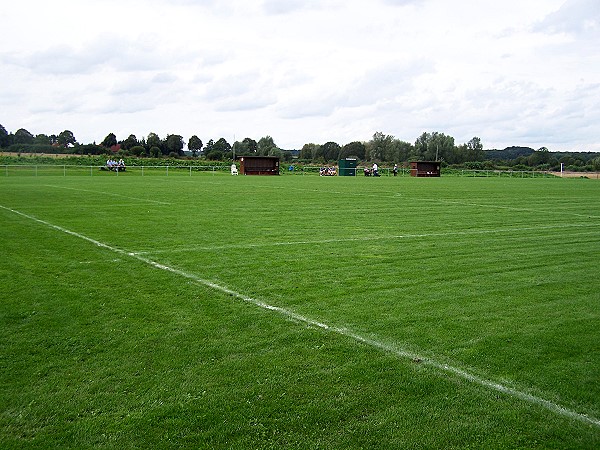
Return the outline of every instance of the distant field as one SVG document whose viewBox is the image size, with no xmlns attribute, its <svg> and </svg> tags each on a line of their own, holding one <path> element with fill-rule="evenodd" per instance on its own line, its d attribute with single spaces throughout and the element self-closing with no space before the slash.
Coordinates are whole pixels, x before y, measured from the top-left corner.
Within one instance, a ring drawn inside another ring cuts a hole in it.
<svg viewBox="0 0 600 450">
<path fill-rule="evenodd" d="M 600 254 L 600 184 L 586 179 L 535 178 L 285 177 L 232 177 L 222 173 L 172 177 L 157 171 L 156 176 L 0 176 L 0 448 L 8 448 L 340 448 L 600 448 L 600 302 L 598 258 Z"/>
</svg>

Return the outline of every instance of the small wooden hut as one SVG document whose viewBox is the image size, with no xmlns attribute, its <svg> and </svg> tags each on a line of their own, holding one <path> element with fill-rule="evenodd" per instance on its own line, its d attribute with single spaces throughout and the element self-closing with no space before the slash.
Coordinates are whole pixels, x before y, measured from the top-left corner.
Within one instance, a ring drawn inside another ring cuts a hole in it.
<svg viewBox="0 0 600 450">
<path fill-rule="evenodd" d="M 240 173 L 244 175 L 279 175 L 279 164 L 280 162 L 279 157 L 271 156 L 239 156 L 240 166 Z"/>
<path fill-rule="evenodd" d="M 410 162 L 410 175 L 414 177 L 441 177 L 441 163 L 438 161 L 416 161 L 414 162 Z"/>
</svg>

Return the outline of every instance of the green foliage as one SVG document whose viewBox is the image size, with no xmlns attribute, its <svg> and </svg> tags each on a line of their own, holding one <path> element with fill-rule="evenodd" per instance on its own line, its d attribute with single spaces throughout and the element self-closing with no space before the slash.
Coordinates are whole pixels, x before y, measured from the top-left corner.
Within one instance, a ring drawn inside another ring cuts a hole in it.
<svg viewBox="0 0 600 450">
<path fill-rule="evenodd" d="M 104 139 L 100 145 L 108 149 L 112 147 L 117 145 L 117 141 L 116 136 L 114 133 L 109 133 Z"/>
<path fill-rule="evenodd" d="M 188 148 L 195 158 L 203 149 L 206 159 L 213 161 L 230 160 L 235 155 L 246 155 L 279 156 L 283 162 L 293 161 L 292 152 L 299 160 L 318 164 L 333 163 L 341 158 L 354 157 L 366 163 L 378 162 L 390 164 L 405 164 L 410 161 L 437 159 L 444 164 L 465 167 L 465 163 L 486 161 L 486 168 L 495 168 L 525 166 L 539 170 L 560 170 L 561 163 L 573 170 L 586 171 L 594 170 L 591 161 L 600 156 L 592 152 L 551 152 L 545 147 L 535 150 L 528 147 L 509 147 L 503 150 L 485 150 L 481 139 L 476 136 L 465 143 L 457 145 L 453 137 L 437 131 L 422 133 L 413 144 L 378 131 L 373 136 L 371 140 L 363 142 L 356 141 L 343 145 L 330 141 L 323 144 L 306 143 L 300 151 L 280 149 L 270 135 L 262 137 L 258 142 L 248 137 L 231 145 L 223 138 L 209 140 L 205 147 L 199 136 L 193 135 L 188 141 Z M 9 148 L 14 145 L 19 153 L 38 153 L 40 146 L 54 146 L 53 150 L 47 149 L 43 153 L 101 154 L 105 150 L 96 148 L 95 144 L 79 145 L 70 130 L 65 130 L 57 136 L 40 134 L 35 137 L 25 129 L 19 129 L 15 134 L 9 133 L 0 124 L 0 148 Z M 118 141 L 114 133 L 109 133 L 98 147 L 113 149 L 115 145 L 120 144 L 120 156 L 185 156 L 183 136 L 170 133 L 164 140 L 152 131 L 146 138 L 137 139 L 135 135 L 130 135 L 124 140 Z"/>
<path fill-rule="evenodd" d="M 340 145 L 331 141 L 324 144 L 321 148 L 324 160 L 327 162 L 333 162 L 338 161 L 341 149 Z"/>
<path fill-rule="evenodd" d="M 21 144 L 30 145 L 34 143 L 34 136 L 28 131 L 22 128 L 15 132 L 13 141 L 15 145 L 16 144 Z"/>
<path fill-rule="evenodd" d="M 194 135 L 189 139 L 188 144 L 188 149 L 193 152 L 192 153 L 194 157 L 196 157 L 196 153 L 201 151 L 203 146 L 203 142 L 202 141 L 198 136 Z"/>
<path fill-rule="evenodd" d="M 360 160 L 364 160 L 366 156 L 366 147 L 364 143 L 358 141 L 354 141 L 343 146 L 340 152 L 339 158 L 342 159 L 352 157 L 356 158 Z"/>
<path fill-rule="evenodd" d="M 183 150 L 184 144 L 182 136 L 178 135 L 168 135 L 165 141 L 165 145 L 164 146 L 166 150 L 162 153 L 168 153 L 171 157 L 171 155 L 178 156 L 183 156 Z"/>
<path fill-rule="evenodd" d="M 120 142 L 121 146 L 121 149 L 128 151 L 135 147 L 140 146 L 140 144 L 135 135 L 132 134 L 128 136 L 128 138 L 123 141 Z"/>
<path fill-rule="evenodd" d="M 253 155 L 257 154 L 258 148 L 258 143 L 254 140 L 248 137 L 245 137 L 242 142 L 236 141 L 233 146 L 233 149 L 236 155 Z"/>
<path fill-rule="evenodd" d="M 9 146 L 10 142 L 8 133 L 4 126 L 0 125 L 0 148 L 5 148 Z"/>
<path fill-rule="evenodd" d="M 260 156 L 273 156 L 275 151 L 279 149 L 271 136 L 266 136 L 259 139 L 257 144 L 257 148 L 256 153 Z"/>
<path fill-rule="evenodd" d="M 160 157 L 162 153 L 160 148 L 156 146 L 152 146 L 149 150 L 149 152 L 150 156 L 154 158 L 158 158 Z"/>
<path fill-rule="evenodd" d="M 61 147 L 68 148 L 76 145 L 78 143 L 77 142 L 74 135 L 71 131 L 67 130 L 64 130 L 58 135 L 57 140 L 57 144 L 61 146 Z"/>
</svg>

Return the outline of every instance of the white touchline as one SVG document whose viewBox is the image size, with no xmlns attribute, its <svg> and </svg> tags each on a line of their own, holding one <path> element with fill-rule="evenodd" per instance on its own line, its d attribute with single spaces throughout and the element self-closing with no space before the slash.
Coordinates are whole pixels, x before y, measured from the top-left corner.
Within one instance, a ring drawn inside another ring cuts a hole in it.
<svg viewBox="0 0 600 450">
<path fill-rule="evenodd" d="M 288 309 L 271 305 L 262 301 L 237 292 L 229 288 L 181 270 L 160 263 L 131 252 L 120 249 L 22 212 L 0 205 L 0 208 L 56 230 L 78 238 L 115 253 L 131 257 L 152 267 L 172 273 L 202 285 L 232 296 L 261 308 L 278 313 L 285 317 L 348 337 L 356 341 L 402 358 L 419 361 L 423 364 L 453 375 L 473 383 L 545 408 L 559 415 L 585 423 L 600 427 L 600 419 L 571 410 L 548 400 L 472 374 L 465 370 L 438 362 L 434 360 L 376 340 L 362 336 L 350 330 L 329 325 L 298 314 Z"/>
</svg>

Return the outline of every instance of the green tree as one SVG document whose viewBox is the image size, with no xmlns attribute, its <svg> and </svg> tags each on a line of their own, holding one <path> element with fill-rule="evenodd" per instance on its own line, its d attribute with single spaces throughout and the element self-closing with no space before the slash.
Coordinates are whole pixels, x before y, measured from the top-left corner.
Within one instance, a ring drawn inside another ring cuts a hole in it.
<svg viewBox="0 0 600 450">
<path fill-rule="evenodd" d="M 465 156 L 465 161 L 482 161 L 486 158 L 483 150 L 483 146 L 479 137 L 473 137 L 466 145 L 467 152 Z"/>
<path fill-rule="evenodd" d="M 423 160 L 427 158 L 425 156 L 428 151 L 428 146 L 430 138 L 430 133 L 425 132 L 416 139 L 414 146 L 414 158 L 411 159 Z"/>
<path fill-rule="evenodd" d="M 397 163 L 401 163 L 407 161 L 409 157 L 413 150 L 413 147 L 411 143 L 397 139 L 394 139 L 389 149 L 391 153 L 385 155 L 386 161 Z"/>
<path fill-rule="evenodd" d="M 372 140 L 368 142 L 367 147 L 367 158 L 370 160 L 382 161 L 386 160 L 386 155 L 391 155 L 392 144 L 394 140 L 394 137 L 390 135 L 386 135 L 381 132 L 376 132 L 373 136 Z"/>
<path fill-rule="evenodd" d="M 534 167 L 542 165 L 548 163 L 551 157 L 550 153 L 546 147 L 543 147 L 536 151 L 528 157 L 528 162 L 530 166 Z"/>
<path fill-rule="evenodd" d="M 51 141 L 50 137 L 44 134 L 39 134 L 35 136 L 34 140 L 34 144 L 39 145 L 52 145 L 52 141 Z"/>
<path fill-rule="evenodd" d="M 270 136 L 265 136 L 260 139 L 257 144 L 257 154 L 261 156 L 266 156 L 273 155 L 274 150 L 278 149 L 272 137 Z"/>
<path fill-rule="evenodd" d="M 220 138 L 215 142 L 213 146 L 213 150 L 217 150 L 222 152 L 225 153 L 231 151 L 232 148 L 225 138 Z"/>
<path fill-rule="evenodd" d="M 590 160 L 590 164 L 592 168 L 596 173 L 596 178 L 598 178 L 598 172 L 600 172 L 600 157 L 593 158 L 595 159 Z"/>
<path fill-rule="evenodd" d="M 325 161 L 337 161 L 340 154 L 341 146 L 335 142 L 329 141 L 322 146 L 322 151 Z"/>
<path fill-rule="evenodd" d="M 10 144 L 9 135 L 7 131 L 4 127 L 5 126 L 0 125 L 0 148 L 4 148 L 9 146 Z"/>
<path fill-rule="evenodd" d="M 212 139 L 210 139 L 207 143 L 204 149 L 205 154 L 213 150 L 214 144 L 214 140 Z"/>
<path fill-rule="evenodd" d="M 453 159 L 455 145 L 454 138 L 439 132 L 433 132 L 430 136 L 430 141 L 428 145 L 428 151 L 426 154 L 427 159 L 434 161 L 436 160 L 449 161 Z"/>
<path fill-rule="evenodd" d="M 162 154 L 161 148 L 157 146 L 152 146 L 151 148 L 150 146 L 149 152 L 150 156 L 155 158 L 159 158 Z"/>
<path fill-rule="evenodd" d="M 165 147 L 168 154 L 173 153 L 179 156 L 184 156 L 183 150 L 184 144 L 182 136 L 178 135 L 167 135 L 167 137 L 165 140 Z"/>
<path fill-rule="evenodd" d="M 247 151 L 251 154 L 255 154 L 257 152 L 258 148 L 258 144 L 255 140 L 248 137 L 247 137 L 241 142 L 247 147 Z"/>
<path fill-rule="evenodd" d="M 366 147 L 364 143 L 359 141 L 355 141 L 344 145 L 340 150 L 339 159 L 343 159 L 347 158 L 352 157 L 356 158 L 360 160 L 364 160 L 366 156 Z"/>
<path fill-rule="evenodd" d="M 145 147 L 141 145 L 137 145 L 128 150 L 130 151 L 129 152 L 135 156 L 141 157 L 146 155 L 146 151 Z"/>
<path fill-rule="evenodd" d="M 188 149 L 192 152 L 192 156 L 194 157 L 198 156 L 196 154 L 198 151 L 198 153 L 202 151 L 203 143 L 201 139 L 198 136 L 194 135 L 188 140 Z"/>
<path fill-rule="evenodd" d="M 161 152 L 162 153 L 162 141 L 156 133 L 152 132 L 148 135 L 146 142 L 146 148 L 151 149 L 154 147 L 158 148 Z"/>
<path fill-rule="evenodd" d="M 34 140 L 34 137 L 30 132 L 23 128 L 21 128 L 15 132 L 14 137 L 14 143 L 17 144 L 33 144 Z"/>
<path fill-rule="evenodd" d="M 121 149 L 127 151 L 131 150 L 133 147 L 141 145 L 140 144 L 135 135 L 131 134 L 132 135 L 129 135 L 127 139 L 121 141 Z"/>
<path fill-rule="evenodd" d="M 300 159 L 311 161 L 317 160 L 317 156 L 319 152 L 320 146 L 316 144 L 312 143 L 307 143 L 309 144 L 304 144 L 300 152 Z"/>
<path fill-rule="evenodd" d="M 67 148 L 71 146 L 73 146 L 77 144 L 77 142 L 74 135 L 71 131 L 67 130 L 64 130 L 58 135 L 57 142 L 61 147 Z"/>
<path fill-rule="evenodd" d="M 117 141 L 116 137 L 114 133 L 109 133 L 104 139 L 101 143 L 100 145 L 106 148 L 110 148 L 116 145 L 117 145 Z"/>
<path fill-rule="evenodd" d="M 252 155 L 256 154 L 258 146 L 257 142 L 252 139 L 247 137 L 242 141 L 236 141 L 233 146 L 233 149 L 236 155 Z"/>
<path fill-rule="evenodd" d="M 453 137 L 445 135 L 444 133 L 437 132 L 429 133 L 425 132 L 415 141 L 414 150 L 414 154 L 418 160 L 428 160 L 432 161 L 437 160 L 444 160 L 449 162 L 453 159 L 455 146 Z"/>
</svg>

